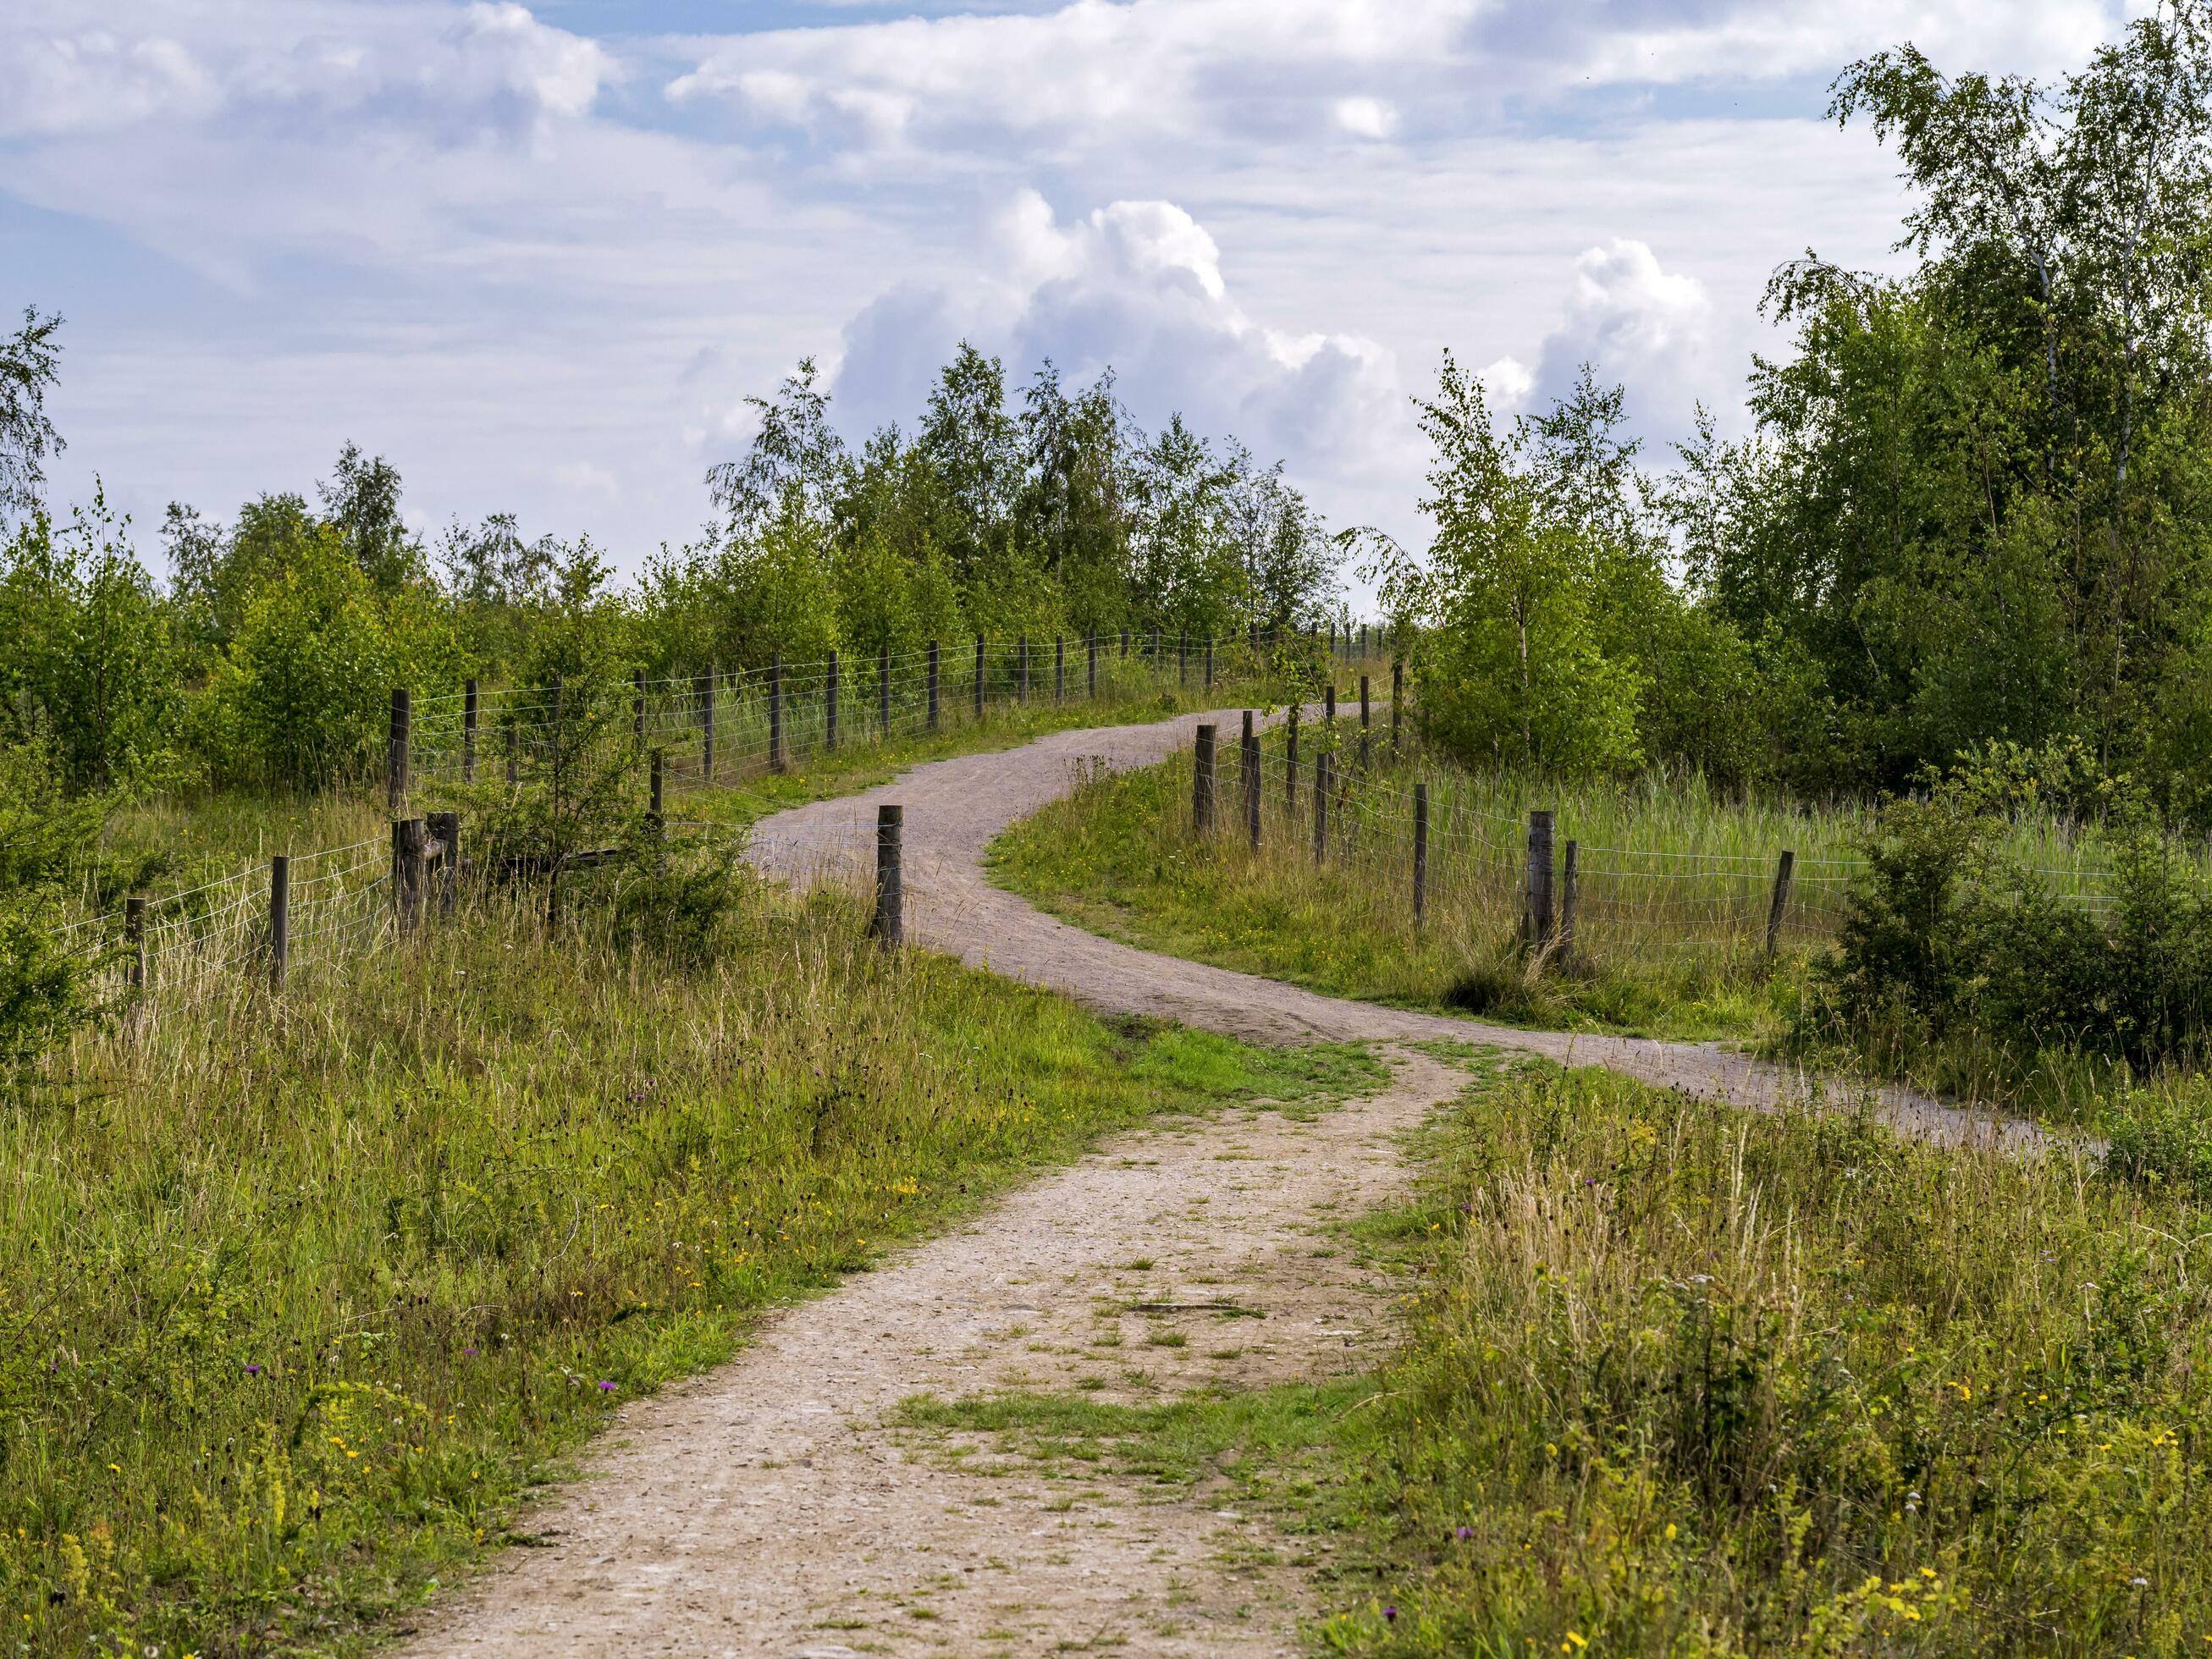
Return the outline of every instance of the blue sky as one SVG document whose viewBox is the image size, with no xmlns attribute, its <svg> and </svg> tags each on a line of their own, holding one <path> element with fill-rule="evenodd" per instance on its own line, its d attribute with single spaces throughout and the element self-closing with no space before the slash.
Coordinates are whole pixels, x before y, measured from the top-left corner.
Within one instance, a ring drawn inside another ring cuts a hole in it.
<svg viewBox="0 0 2212 1659">
<path fill-rule="evenodd" d="M 1511 406 L 1540 399 L 1583 359 L 1627 386 L 1639 428 L 1658 443 L 1684 432 L 1697 399 L 1735 422 L 1748 354 L 1775 347 L 1755 311 L 1768 272 L 1808 246 L 1863 268 L 1886 265 L 1901 204 L 1893 165 L 1865 135 L 1824 121 L 1826 82 L 1850 58 L 1910 37 L 1947 65 L 2057 74 L 2118 30 L 2124 13 L 2104 0 L 1887 0 L 1807 8 L 1730 0 L 1137 0 L 882 5 L 852 0 L 11 0 L 0 12 L 0 306 L 63 311 L 68 353 L 54 414 L 70 443 L 54 493 L 82 498 L 95 478 L 151 532 L 172 498 L 223 518 L 261 490 L 310 488 L 349 438 L 398 465 L 419 526 L 513 510 L 529 532 L 589 533 L 629 569 L 705 518 L 704 470 L 745 442 L 744 403 L 811 354 L 833 379 L 842 421 L 855 434 L 917 408 L 933 368 L 964 335 L 1025 373 L 1047 354 L 1079 379 L 1111 362 L 1126 402 L 1148 427 L 1176 410 L 1287 466 L 1334 523 L 1372 523 L 1418 543 L 1423 452 L 1410 410 L 1449 347 Z"/>
</svg>

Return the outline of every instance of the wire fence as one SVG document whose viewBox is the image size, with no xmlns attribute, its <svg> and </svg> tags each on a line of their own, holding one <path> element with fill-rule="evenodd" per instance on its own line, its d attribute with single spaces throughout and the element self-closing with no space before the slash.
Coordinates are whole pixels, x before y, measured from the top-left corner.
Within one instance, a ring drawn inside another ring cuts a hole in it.
<svg viewBox="0 0 2212 1659">
<path fill-rule="evenodd" d="M 1444 768 L 1425 780 L 1401 744 L 1397 720 L 1386 731 L 1328 717 L 1214 738 L 1212 801 L 1202 801 L 1205 738 L 1181 760 L 1192 793 L 1170 805 L 1187 823 L 1205 821 L 1220 840 L 1312 861 L 1372 893 L 1407 922 L 1476 937 L 1514 938 L 1559 957 L 1692 952 L 1730 958 L 1818 948 L 1835 941 L 1849 913 L 1851 886 L 1866 861 L 1831 850 L 1809 855 L 1778 837 L 1771 849 L 1632 843 L 1616 814 L 1605 814 L 1604 841 L 1582 841 L 1571 816 L 1538 808 L 1521 816 L 1484 804 L 1487 783 Z M 2109 872 L 2086 866 L 2048 869 L 2058 902 L 2100 915 L 2118 904 Z"/>
<path fill-rule="evenodd" d="M 173 1012 L 361 955 L 405 930 L 443 854 L 455 881 L 462 861 L 431 837 L 401 835 L 417 799 L 465 799 L 471 787 L 507 791 L 510 799 L 560 788 L 559 769 L 584 749 L 628 741 L 641 777 L 648 767 L 655 781 L 647 813 L 655 831 L 720 837 L 728 856 L 777 852 L 764 837 L 723 821 L 669 814 L 661 797 L 733 787 L 769 775 L 1064 705 L 1130 703 L 1176 690 L 1300 688 L 1314 676 L 1376 665 L 1384 630 L 1365 628 L 1281 635 L 1254 629 L 1233 642 L 1154 633 L 1071 639 L 967 641 L 652 680 L 586 694 L 560 686 L 478 688 L 422 697 L 395 691 L 384 792 L 395 833 L 259 862 L 185 888 L 73 918 L 56 932 L 58 950 L 86 969 L 96 995 Z M 409 867 L 410 846 L 425 850 L 422 868 Z"/>
</svg>

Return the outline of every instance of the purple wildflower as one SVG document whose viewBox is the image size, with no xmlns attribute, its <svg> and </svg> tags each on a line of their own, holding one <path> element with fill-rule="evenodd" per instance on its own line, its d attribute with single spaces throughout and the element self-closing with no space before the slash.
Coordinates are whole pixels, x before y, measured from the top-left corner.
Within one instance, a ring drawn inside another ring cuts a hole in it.
<svg viewBox="0 0 2212 1659">
<path fill-rule="evenodd" d="M 617 1385 L 612 1380 L 603 1380 L 597 1385 L 601 1391 L 614 1391 Z"/>
<path fill-rule="evenodd" d="M 1462 1525 L 1457 1528 L 1455 1534 L 1458 1540 L 1464 1541 L 1472 1538 L 1474 1530 L 1469 1527 Z"/>
<path fill-rule="evenodd" d="M 254 1363 L 248 1363 L 244 1365 L 245 1373 L 250 1376 L 258 1376 L 261 1374 L 264 1369 L 261 1364 Z"/>
<path fill-rule="evenodd" d="M 478 1351 L 475 1346 L 466 1346 L 461 1351 L 464 1357 L 472 1358 L 477 1356 Z"/>
<path fill-rule="evenodd" d="M 1398 1609 L 1394 1605 L 1384 1607 L 1382 1611 L 1386 1622 L 1394 1622 L 1398 1614 Z"/>
</svg>

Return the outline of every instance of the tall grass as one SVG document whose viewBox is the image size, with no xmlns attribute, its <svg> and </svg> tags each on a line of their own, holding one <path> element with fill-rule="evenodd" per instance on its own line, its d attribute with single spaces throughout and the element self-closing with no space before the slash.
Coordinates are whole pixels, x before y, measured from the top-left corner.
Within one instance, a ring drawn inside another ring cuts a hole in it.
<svg viewBox="0 0 2212 1659">
<path fill-rule="evenodd" d="M 864 944 L 858 904 L 837 891 L 795 901 L 762 891 L 723 961 L 682 974 L 585 921 L 549 935 L 535 906 L 493 901 L 461 923 L 342 957 L 278 1000 L 253 988 L 78 1041 L 46 1076 L 0 1106 L 0 1619 L 28 1652 L 222 1652 L 349 1649 L 375 1620 L 500 1539 L 517 1498 L 619 1401 L 723 1356 L 754 1311 L 866 1267 L 887 1246 L 1104 1130 L 1156 1111 L 1347 1075 L 1346 1060 L 1258 1054 L 1213 1038 L 1109 1030 L 1066 1003 L 918 953 L 888 955 Z"/>
<path fill-rule="evenodd" d="M 1534 1068 L 1471 1094 L 1438 1140 L 1439 1163 L 1413 1232 L 1441 1240 L 1407 1353 L 1378 1379 L 1364 1474 L 1388 1516 L 1389 1575 L 1376 1601 L 1325 1626 L 1326 1646 L 1361 1654 L 2181 1654 L 2212 1640 L 2212 1572 L 2197 1542 L 2212 1522 L 2203 1424 L 2212 1401 L 2212 1241 L 2196 1190 L 2117 1181 L 2081 1155 L 1933 1150 L 1851 1118 L 1740 1114 L 1598 1073 Z"/>
<path fill-rule="evenodd" d="M 1362 770 L 1356 725 L 1341 717 L 1334 732 L 1309 719 L 1292 767 L 1286 732 L 1270 731 L 1261 742 L 1261 846 L 1249 845 L 1240 757 L 1232 733 L 1222 736 L 1218 829 L 1203 840 L 1194 834 L 1190 756 L 1146 771 L 1082 778 L 1068 798 L 1012 830 L 995 849 L 1000 878 L 1064 917 L 1153 948 L 1294 981 L 1340 994 L 1474 1012 L 1506 1021 L 1686 1036 L 1754 1036 L 1771 1031 L 1801 994 L 1805 961 L 1835 938 L 1872 810 L 1723 794 L 1697 775 L 1570 781 L 1470 771 L 1425 753 L 1391 757 L 1387 731 L 1374 732 Z M 1552 811 L 1562 902 L 1566 843 L 1575 842 L 1577 866 L 1572 942 L 1533 956 L 1522 946 L 1528 813 Z M 2056 872 L 2058 886 L 2094 902 L 2106 854 L 2093 834 L 2053 821 L 2027 821 L 2013 830 L 2027 862 Z M 1417 926 L 1413 911 L 1413 787 L 1428 789 L 1429 839 L 1425 914 Z M 1313 793 L 1316 757 L 1326 750 L 1337 769 L 1325 857 L 1315 852 Z M 1788 848 L 1796 865 L 1774 957 L 1765 948 L 1779 854 Z"/>
</svg>

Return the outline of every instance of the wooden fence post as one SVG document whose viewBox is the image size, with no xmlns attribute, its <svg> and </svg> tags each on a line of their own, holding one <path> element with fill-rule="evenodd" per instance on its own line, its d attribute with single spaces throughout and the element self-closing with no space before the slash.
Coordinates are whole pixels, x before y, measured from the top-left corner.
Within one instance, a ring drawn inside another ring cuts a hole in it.
<svg viewBox="0 0 2212 1659">
<path fill-rule="evenodd" d="M 1065 700 L 1065 663 L 1064 636 L 1054 635 L 1054 699 L 1056 705 Z"/>
<path fill-rule="evenodd" d="M 1766 929 L 1765 951 L 1770 958 L 1777 954 L 1794 874 L 1794 850 L 1785 849 L 1780 854 L 1774 883 Z"/>
<path fill-rule="evenodd" d="M 475 778 L 479 714 L 479 692 L 477 681 L 472 678 L 465 681 L 462 775 L 464 783 L 472 783 Z"/>
<path fill-rule="evenodd" d="M 699 702 L 702 733 L 702 780 L 711 785 L 715 769 L 716 680 L 717 670 L 711 663 L 705 672 L 698 677 L 696 682 Z"/>
<path fill-rule="evenodd" d="M 1393 661 L 1392 671 L 1390 741 L 1393 756 L 1399 752 L 1401 738 L 1401 716 L 1404 701 L 1403 661 Z"/>
<path fill-rule="evenodd" d="M 1087 637 L 1086 699 L 1095 702 L 1097 696 L 1097 673 L 1098 644 L 1097 637 L 1094 630 Z"/>
<path fill-rule="evenodd" d="M 1572 957 L 1578 901 L 1578 841 L 1571 839 L 1565 842 L 1561 859 L 1556 956 L 1563 964 Z"/>
<path fill-rule="evenodd" d="M 1196 726 L 1194 776 L 1194 829 L 1200 838 L 1210 835 L 1214 826 L 1217 788 L 1216 759 L 1217 726 L 1207 722 Z"/>
<path fill-rule="evenodd" d="M 1316 757 L 1314 794 L 1314 849 L 1316 864 L 1326 861 L 1328 848 L 1328 801 L 1332 783 L 1332 755 L 1324 748 Z"/>
<path fill-rule="evenodd" d="M 411 694 L 404 687 L 392 690 L 389 720 L 387 761 L 387 796 L 389 811 L 396 814 L 408 794 L 411 731 Z"/>
<path fill-rule="evenodd" d="M 1210 694 L 1215 684 L 1215 641 L 1210 635 L 1205 641 L 1204 670 L 1206 688 Z"/>
<path fill-rule="evenodd" d="M 1126 661 L 1130 652 L 1131 630 L 1125 626 L 1120 631 L 1120 658 Z"/>
<path fill-rule="evenodd" d="M 457 811 L 448 811 L 428 814 L 426 830 L 435 849 L 432 854 L 436 878 L 437 910 L 441 920 L 451 921 L 457 909 L 460 857 L 459 835 L 460 817 Z"/>
<path fill-rule="evenodd" d="M 1260 848 L 1261 836 L 1261 802 L 1262 785 L 1260 741 L 1252 709 L 1243 710 L 1240 748 L 1241 777 L 1250 847 L 1255 851 Z"/>
<path fill-rule="evenodd" d="M 143 896 L 126 896 L 125 910 L 125 974 L 127 988 L 135 992 L 143 992 L 146 985 L 148 965 L 145 932 L 148 902 Z"/>
<path fill-rule="evenodd" d="M 878 692 L 880 740 L 888 744 L 892 733 L 892 693 L 890 645 L 887 641 L 879 645 L 878 668 Z"/>
<path fill-rule="evenodd" d="M 1287 708 L 1285 728 L 1286 733 L 1285 796 L 1286 809 L 1295 815 L 1297 796 L 1299 706 L 1295 701 Z"/>
<path fill-rule="evenodd" d="M 1026 635 L 1018 636 L 1017 703 L 1026 705 L 1030 682 L 1030 659 L 1029 643 Z"/>
<path fill-rule="evenodd" d="M 401 933 L 410 933 L 416 930 L 421 918 L 425 856 L 426 830 L 422 818 L 393 820 L 392 885 L 395 909 Z"/>
<path fill-rule="evenodd" d="M 839 723 L 841 676 L 841 653 L 834 648 L 829 653 L 825 688 L 825 746 L 828 752 L 835 753 L 839 746 Z"/>
<path fill-rule="evenodd" d="M 772 653 L 769 689 L 769 764 L 771 770 L 779 773 L 785 770 L 783 678 L 781 652 Z"/>
<path fill-rule="evenodd" d="M 1178 647 L 1178 687 L 1187 686 L 1189 661 L 1189 636 L 1187 631 L 1179 633 Z"/>
<path fill-rule="evenodd" d="M 1429 805 L 1426 782 L 1416 782 L 1413 799 L 1413 913 L 1417 928 L 1424 922 L 1425 911 L 1429 837 Z"/>
<path fill-rule="evenodd" d="M 279 854 L 271 858 L 268 916 L 269 935 L 268 965 L 271 988 L 280 993 L 284 988 L 289 958 L 289 855 Z"/>
<path fill-rule="evenodd" d="M 973 686 L 973 716 L 979 721 L 982 719 L 984 712 L 986 668 L 986 641 L 983 635 L 978 635 L 975 640 L 974 682 Z"/>
<path fill-rule="evenodd" d="M 927 664 L 927 728 L 929 733 L 935 734 L 940 730 L 940 656 L 939 641 L 933 639 L 928 641 Z"/>
<path fill-rule="evenodd" d="M 1362 672 L 1358 680 L 1360 730 L 1358 745 L 1358 765 L 1363 775 L 1368 771 L 1370 763 L 1370 676 Z"/>
<path fill-rule="evenodd" d="M 651 838 L 657 842 L 662 837 L 665 826 L 664 806 L 664 750 L 655 745 L 649 753 L 649 790 L 647 816 L 647 830 Z"/>
<path fill-rule="evenodd" d="M 902 943 L 902 805 L 884 804 L 878 808 L 874 910 L 869 929 L 870 935 L 888 950 Z"/>
<path fill-rule="evenodd" d="M 1530 812 L 1527 844 L 1527 860 L 1524 889 L 1526 908 L 1523 926 L 1523 939 L 1532 950 L 1541 950 L 1551 939 L 1553 919 L 1553 815 L 1550 811 L 1536 810 Z"/>
</svg>

